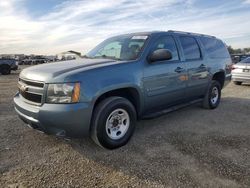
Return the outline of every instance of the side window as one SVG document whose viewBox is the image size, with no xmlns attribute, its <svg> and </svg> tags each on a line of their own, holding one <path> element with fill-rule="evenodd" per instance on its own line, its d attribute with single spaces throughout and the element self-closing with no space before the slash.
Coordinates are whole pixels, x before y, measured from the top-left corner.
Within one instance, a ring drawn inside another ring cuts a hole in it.
<svg viewBox="0 0 250 188">
<path fill-rule="evenodd" d="M 217 39 L 213 38 L 205 37 L 201 37 L 201 41 L 204 46 L 206 50 L 209 55 L 209 57 L 214 58 L 220 58 L 229 57 L 229 54 L 227 49 L 223 42 Z"/>
<path fill-rule="evenodd" d="M 163 36 L 165 37 L 160 37 L 155 43 L 153 46 L 152 52 L 153 51 L 154 51 L 158 49 L 165 49 L 169 50 L 172 54 L 172 59 L 169 61 L 179 60 L 178 52 L 176 46 L 175 42 L 173 38 L 174 37 L 168 36 Z"/>
<path fill-rule="evenodd" d="M 181 36 L 180 39 L 181 44 L 183 49 L 184 55 L 186 60 L 194 60 L 201 59 L 201 54 L 199 46 L 196 40 L 195 39 L 195 38 L 187 36 Z"/>
</svg>

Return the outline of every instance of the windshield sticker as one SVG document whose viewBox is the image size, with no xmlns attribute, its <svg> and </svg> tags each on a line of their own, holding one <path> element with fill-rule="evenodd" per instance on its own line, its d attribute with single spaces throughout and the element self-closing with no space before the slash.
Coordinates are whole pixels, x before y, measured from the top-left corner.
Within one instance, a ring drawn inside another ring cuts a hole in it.
<svg viewBox="0 0 250 188">
<path fill-rule="evenodd" d="M 145 40 L 149 37 L 147 36 L 133 36 L 132 39 L 143 39 Z"/>
</svg>

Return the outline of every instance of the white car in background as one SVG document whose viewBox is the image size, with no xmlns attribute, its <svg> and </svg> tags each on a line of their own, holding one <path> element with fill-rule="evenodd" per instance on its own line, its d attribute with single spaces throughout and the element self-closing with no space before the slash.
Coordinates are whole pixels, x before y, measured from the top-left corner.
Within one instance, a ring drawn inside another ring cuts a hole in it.
<svg viewBox="0 0 250 188">
<path fill-rule="evenodd" d="M 250 57 L 249 57 L 245 59 L 236 64 L 233 65 L 232 72 L 232 78 L 233 82 L 237 85 L 241 85 L 243 82 L 250 83 Z"/>
</svg>

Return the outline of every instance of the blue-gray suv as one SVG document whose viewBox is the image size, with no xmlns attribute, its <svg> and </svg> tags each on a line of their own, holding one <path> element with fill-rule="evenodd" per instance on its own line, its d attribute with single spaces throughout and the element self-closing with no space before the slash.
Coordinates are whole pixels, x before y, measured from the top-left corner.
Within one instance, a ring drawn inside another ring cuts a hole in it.
<svg viewBox="0 0 250 188">
<path fill-rule="evenodd" d="M 31 127 L 50 134 L 69 137 L 82 137 L 89 134 L 95 142 L 104 148 L 113 149 L 125 145 L 133 134 L 135 128 L 136 120 L 144 118 L 151 118 L 196 102 L 201 102 L 204 108 L 215 109 L 220 104 L 221 90 L 231 79 L 231 59 L 225 44 L 220 40 L 212 36 L 176 31 L 169 31 L 165 32 L 149 32 L 121 35 L 107 39 L 92 50 L 81 59 L 34 66 L 24 69 L 20 74 L 18 83 L 20 91 L 14 96 L 15 109 L 22 120 Z"/>
</svg>

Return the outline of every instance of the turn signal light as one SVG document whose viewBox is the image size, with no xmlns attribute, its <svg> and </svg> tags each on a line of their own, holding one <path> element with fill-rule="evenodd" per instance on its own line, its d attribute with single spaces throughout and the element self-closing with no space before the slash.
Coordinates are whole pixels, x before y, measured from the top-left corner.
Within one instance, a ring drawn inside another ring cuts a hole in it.
<svg viewBox="0 0 250 188">
<path fill-rule="evenodd" d="M 80 96 L 80 83 L 76 83 L 74 89 L 72 96 L 72 102 L 79 102 Z"/>
</svg>

